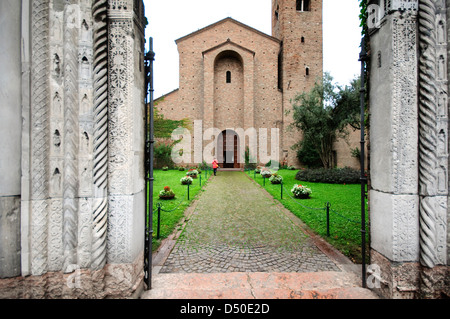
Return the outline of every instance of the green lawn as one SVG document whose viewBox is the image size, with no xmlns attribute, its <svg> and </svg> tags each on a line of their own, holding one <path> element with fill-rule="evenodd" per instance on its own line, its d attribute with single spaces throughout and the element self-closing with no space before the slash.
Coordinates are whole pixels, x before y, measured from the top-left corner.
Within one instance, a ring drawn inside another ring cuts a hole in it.
<svg viewBox="0 0 450 319">
<path fill-rule="evenodd" d="M 175 229 L 184 215 L 186 209 L 201 190 L 207 181 L 206 176 L 210 177 L 211 172 L 202 171 L 201 188 L 200 185 L 200 178 L 194 179 L 189 188 L 189 201 L 187 197 L 187 185 L 181 185 L 180 179 L 186 175 L 186 171 L 170 170 L 166 171 L 158 170 L 154 170 L 153 193 L 153 239 L 152 250 L 155 251 L 160 245 L 162 239 L 167 238 Z M 175 193 L 175 198 L 171 200 L 163 200 L 159 199 L 159 193 L 165 186 L 169 186 Z M 160 239 L 157 239 L 157 229 L 158 221 L 157 206 L 158 202 L 162 205 L 161 209 L 160 226 Z"/>
<path fill-rule="evenodd" d="M 283 176 L 283 199 L 281 199 L 281 189 L 280 185 L 273 185 L 266 178 L 264 188 L 276 199 L 308 225 L 313 231 L 326 240 L 354 262 L 359 263 L 362 261 L 361 254 L 361 197 L 360 192 L 361 188 L 361 184 L 328 184 L 298 181 L 294 178 L 298 170 L 279 170 L 279 175 Z M 291 190 L 294 184 L 298 184 L 305 185 L 312 189 L 311 199 L 294 199 Z M 330 211 L 330 237 L 327 236 L 326 202 L 331 204 Z M 264 181 L 260 174 L 254 174 L 254 171 L 247 171 L 248 176 L 256 180 L 260 185 L 264 185 Z M 367 225 L 366 227 L 366 253 L 368 253 L 368 237 L 369 231 Z M 366 204 L 366 226 L 368 220 L 367 213 L 367 202 Z M 366 255 L 366 261 L 368 261 L 368 255 Z"/>
</svg>

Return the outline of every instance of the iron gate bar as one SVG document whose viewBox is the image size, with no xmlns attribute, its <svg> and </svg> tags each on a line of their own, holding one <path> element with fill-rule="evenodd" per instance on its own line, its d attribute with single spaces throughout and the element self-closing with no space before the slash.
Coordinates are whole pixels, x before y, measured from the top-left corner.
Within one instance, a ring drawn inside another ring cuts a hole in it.
<svg viewBox="0 0 450 319">
<path fill-rule="evenodd" d="M 146 109 L 145 118 L 145 159 L 144 166 L 146 187 L 145 188 L 145 227 L 144 270 L 144 280 L 147 290 L 151 290 L 152 270 L 152 248 L 153 226 L 153 168 L 154 136 L 153 99 L 153 63 L 155 55 L 153 48 L 153 40 L 150 36 L 149 41 L 149 51 L 144 55 L 145 77 L 145 90 L 146 94 L 145 105 Z"/>
<path fill-rule="evenodd" d="M 367 181 L 367 177 L 365 175 L 365 130 L 365 95 L 366 91 L 365 86 L 365 66 L 368 56 L 366 50 L 366 44 L 365 37 L 363 37 L 361 43 L 361 50 L 359 60 L 361 63 L 361 76 L 360 99 L 360 110 L 361 142 L 360 158 L 361 174 L 360 178 L 361 182 L 361 238 L 362 242 L 361 246 L 362 250 L 362 284 L 363 288 L 366 288 L 366 262 L 365 258 L 366 238 L 365 215 L 365 202 L 366 196 L 365 189 Z"/>
</svg>

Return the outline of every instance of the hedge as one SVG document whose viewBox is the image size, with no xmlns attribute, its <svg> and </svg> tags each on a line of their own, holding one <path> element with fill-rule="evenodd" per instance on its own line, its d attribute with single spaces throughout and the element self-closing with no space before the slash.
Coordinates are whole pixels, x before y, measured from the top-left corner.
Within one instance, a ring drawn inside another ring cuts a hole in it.
<svg viewBox="0 0 450 319">
<path fill-rule="evenodd" d="M 360 183 L 360 171 L 347 167 L 346 168 L 324 169 L 326 168 L 312 169 L 302 169 L 297 172 L 295 179 L 300 181 L 315 182 L 335 184 L 356 184 Z"/>
</svg>

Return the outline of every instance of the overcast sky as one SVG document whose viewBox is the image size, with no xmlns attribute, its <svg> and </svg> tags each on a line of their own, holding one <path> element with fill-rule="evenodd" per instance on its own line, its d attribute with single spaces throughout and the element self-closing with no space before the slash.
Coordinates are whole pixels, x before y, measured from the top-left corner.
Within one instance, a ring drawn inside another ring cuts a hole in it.
<svg viewBox="0 0 450 319">
<path fill-rule="evenodd" d="M 154 0 L 144 0 L 147 18 L 149 23 L 146 29 L 146 38 L 153 37 L 153 48 L 156 54 L 154 65 L 154 97 L 157 98 L 179 87 L 179 58 L 175 40 L 225 18 L 230 17 L 271 36 L 271 0 L 166 0 L 162 1 Z M 324 71 L 329 71 L 337 83 L 343 85 L 348 84 L 360 71 L 360 65 L 358 61 L 360 49 L 361 33 L 359 26 L 359 9 L 358 0 L 323 0 L 323 27 Z"/>
</svg>

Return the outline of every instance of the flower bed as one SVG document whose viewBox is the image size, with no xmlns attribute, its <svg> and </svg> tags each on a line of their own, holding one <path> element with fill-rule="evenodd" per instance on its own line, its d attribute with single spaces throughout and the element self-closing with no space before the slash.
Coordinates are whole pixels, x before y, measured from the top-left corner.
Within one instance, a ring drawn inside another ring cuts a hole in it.
<svg viewBox="0 0 450 319">
<path fill-rule="evenodd" d="M 296 198 L 303 199 L 309 198 L 312 192 L 312 190 L 306 186 L 295 184 L 291 191 L 294 195 Z"/>
<path fill-rule="evenodd" d="M 188 176 L 186 176 L 182 178 L 181 179 L 180 181 L 182 185 L 187 185 L 192 184 L 193 180 L 192 177 Z"/>
<path fill-rule="evenodd" d="M 163 190 L 160 191 L 159 195 L 160 199 L 173 199 L 175 197 L 175 193 L 171 190 L 169 186 L 165 186 Z"/>
</svg>

